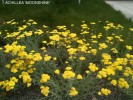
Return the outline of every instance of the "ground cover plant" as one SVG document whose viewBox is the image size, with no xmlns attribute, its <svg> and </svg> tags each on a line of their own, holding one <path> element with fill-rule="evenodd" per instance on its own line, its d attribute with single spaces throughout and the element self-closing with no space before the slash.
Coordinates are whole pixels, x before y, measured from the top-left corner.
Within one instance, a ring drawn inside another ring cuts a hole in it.
<svg viewBox="0 0 133 100">
<path fill-rule="evenodd" d="M 132 49 L 133 43 L 132 39 L 133 35 L 133 25 L 131 21 L 126 19 L 119 11 L 115 11 L 102 0 L 81 0 L 81 4 L 79 6 L 77 0 L 52 0 L 51 4 L 49 5 L 0 5 L 0 75 L 0 99 L 7 100 L 82 100 L 128 100 L 133 99 L 133 85 L 132 81 L 133 69 L 133 51 Z M 13 20 L 6 21 L 10 19 Z"/>
<path fill-rule="evenodd" d="M 124 26 L 107 21 L 105 22 L 101 21 L 95 22 L 91 22 L 87 23 L 83 20 L 79 28 L 81 30 L 78 34 L 72 29 L 76 26 L 72 23 L 71 26 L 57 26 L 52 29 L 45 25 L 41 28 L 36 28 L 37 22 L 31 20 L 24 20 L 20 22 L 13 20 L 8 21 L 2 24 L 0 30 L 0 36 L 4 43 L 0 49 L 0 69 L 1 67 L 0 76 L 0 95 L 3 99 L 7 98 L 9 100 L 8 96 L 13 93 L 15 94 L 23 88 L 25 92 L 29 88 L 36 88 L 40 94 L 37 100 L 39 99 L 54 100 L 85 100 L 90 99 L 107 100 L 107 99 L 111 100 L 115 99 L 122 100 L 127 94 L 129 98 L 129 96 L 132 91 L 133 65 L 133 50 L 132 52 L 133 43 L 130 38 L 133 32 L 133 28 L 131 27 L 127 29 Z M 128 30 L 127 33 L 123 33 L 125 29 Z"/>
</svg>

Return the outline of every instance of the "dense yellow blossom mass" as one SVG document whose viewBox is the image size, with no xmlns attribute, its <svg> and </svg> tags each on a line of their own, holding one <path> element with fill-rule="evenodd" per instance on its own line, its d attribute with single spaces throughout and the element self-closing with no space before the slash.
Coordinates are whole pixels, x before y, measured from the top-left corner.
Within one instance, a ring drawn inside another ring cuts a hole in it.
<svg viewBox="0 0 133 100">
<path fill-rule="evenodd" d="M 119 24 L 115 24 L 111 22 L 107 21 L 103 22 L 102 21 L 86 23 L 84 20 L 78 29 L 82 29 L 76 33 L 73 29 L 68 29 L 66 25 L 58 26 L 53 29 L 48 27 L 47 25 L 43 25 L 42 28 L 34 28 L 38 23 L 30 19 L 29 21 L 23 20 L 23 23 L 20 23 L 14 20 L 9 21 L 4 23 L 0 31 L 0 36 L 5 42 L 0 48 L 0 65 L 1 69 L 0 80 L 0 84 L 1 92 L 6 91 L 12 91 L 19 88 L 23 85 L 30 88 L 36 86 L 40 87 L 40 91 L 45 97 L 52 98 L 59 100 L 63 100 L 65 98 L 69 99 L 76 100 L 82 97 L 89 99 L 88 97 L 96 97 L 98 98 L 106 96 L 116 96 L 118 91 L 120 91 L 118 94 L 127 93 L 128 89 L 132 88 L 133 72 L 133 42 L 128 40 L 127 37 L 125 39 L 123 34 L 125 27 Z M 13 27 L 13 29 L 4 29 L 4 25 L 7 26 Z M 129 33 L 133 33 L 133 28 L 128 28 Z M 73 28 L 77 25 L 72 24 L 69 28 Z M 125 36 L 129 35 L 127 33 Z"/>
</svg>

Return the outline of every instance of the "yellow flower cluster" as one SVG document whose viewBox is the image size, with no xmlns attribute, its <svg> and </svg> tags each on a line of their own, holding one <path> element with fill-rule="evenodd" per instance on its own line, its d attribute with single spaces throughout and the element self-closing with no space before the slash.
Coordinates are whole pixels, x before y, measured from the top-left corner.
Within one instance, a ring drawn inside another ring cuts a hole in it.
<svg viewBox="0 0 133 100">
<path fill-rule="evenodd" d="M 22 72 L 20 76 L 19 74 L 19 78 L 22 78 L 23 82 L 23 83 L 27 84 L 27 87 L 30 87 L 31 86 L 31 82 L 32 80 L 30 76 L 27 72 Z"/>
<path fill-rule="evenodd" d="M 111 91 L 110 90 L 106 88 L 102 88 L 100 92 L 98 92 L 98 95 L 102 95 L 102 94 L 107 96 L 107 95 L 111 94 Z"/>
<path fill-rule="evenodd" d="M 88 25 L 82 20 L 81 30 L 78 34 L 68 29 L 65 25 L 61 26 L 57 26 L 56 29 L 48 30 L 48 26 L 43 25 L 43 29 L 38 29 L 30 30 L 33 24 L 33 26 L 38 23 L 30 19 L 27 22 L 24 20 L 25 25 L 19 25 L 16 31 L 12 32 L 5 30 L 6 36 L 2 37 L 6 40 L 11 42 L 3 47 L 0 47 L 0 51 L 1 52 L 12 57 L 8 60 L 5 66 L 6 70 L 10 70 L 10 72 L 16 77 L 11 77 L 10 80 L 1 81 L 0 86 L 7 91 L 9 91 L 15 88 L 16 83 L 20 84 L 19 83 L 17 77 L 19 77 L 27 87 L 31 86 L 32 82 L 40 86 L 41 92 L 44 96 L 48 96 L 50 92 L 53 97 L 52 93 L 53 89 L 56 89 L 63 93 L 68 93 L 67 85 L 72 88 L 68 91 L 70 96 L 78 96 L 78 90 L 81 88 L 80 85 L 83 87 L 87 87 L 84 81 L 84 79 L 87 84 L 87 80 L 90 79 L 99 80 L 98 87 L 100 90 L 97 95 L 104 95 L 109 96 L 114 90 L 110 90 L 106 88 L 101 88 L 106 86 L 111 88 L 111 86 L 116 87 L 120 89 L 122 88 L 125 90 L 129 88 L 130 84 L 130 79 L 133 79 L 133 55 L 131 55 L 132 51 L 132 45 L 124 40 L 122 35 L 118 33 L 119 34 L 112 33 L 112 30 L 117 30 L 121 31 L 125 28 L 120 24 L 116 25 L 114 23 L 107 21 L 103 27 L 103 28 L 107 33 L 96 32 L 89 27 L 97 25 L 97 22 L 92 22 Z M 20 24 L 13 20 L 5 23 L 11 25 L 15 25 Z M 59 82 L 61 86 L 54 85 L 55 88 L 51 88 L 54 82 Z M 101 82 L 108 82 L 101 85 L 100 81 Z M 89 88 L 84 88 L 88 91 L 90 91 Z M 44 84 L 48 84 L 48 86 L 43 86 Z M 1 31 L 0 34 L 5 35 Z M 131 27 L 130 30 L 131 32 L 133 30 Z M 76 87 L 71 87 L 75 85 Z M 72 27 L 75 25 L 71 25 Z M 62 89 L 60 88 L 65 87 Z"/>
<path fill-rule="evenodd" d="M 117 81 L 116 80 L 112 80 L 111 83 L 112 85 L 116 86 L 117 85 Z"/>
<path fill-rule="evenodd" d="M 2 89 L 6 89 L 6 91 L 10 91 L 10 90 L 14 89 L 15 85 L 18 81 L 19 80 L 15 77 L 11 77 L 10 80 L 1 81 L 0 84 L 1 87 L 2 85 Z"/>
<path fill-rule="evenodd" d="M 92 72 L 94 72 L 98 70 L 98 68 L 95 64 L 91 63 L 90 63 L 88 67 Z"/>
<path fill-rule="evenodd" d="M 130 67 L 126 67 L 128 68 L 125 68 L 124 76 L 128 76 L 133 74 L 133 72 L 131 68 Z"/>
<path fill-rule="evenodd" d="M 49 87 L 48 86 L 44 87 L 45 86 L 41 86 L 40 89 L 41 89 L 41 93 L 45 96 L 49 96 L 48 95 L 50 91 L 49 92 Z"/>
<path fill-rule="evenodd" d="M 19 71 L 20 70 L 27 70 L 27 72 L 32 73 L 34 72 L 32 71 L 36 69 L 32 67 L 35 62 L 38 61 L 42 60 L 42 58 L 40 54 L 41 53 L 34 53 L 34 51 L 32 51 L 28 54 L 25 50 L 26 47 L 25 46 L 17 45 L 17 42 L 13 42 L 10 46 L 9 44 L 5 46 L 5 51 L 3 52 L 10 53 L 14 56 L 16 56 L 16 58 L 12 59 L 10 62 L 10 64 L 7 64 L 6 67 L 11 69 L 11 72 L 15 73 Z"/>
<path fill-rule="evenodd" d="M 48 95 L 50 91 L 49 92 L 49 87 L 47 86 L 41 86 L 40 89 L 41 89 L 41 93 L 45 96 L 49 96 Z M 50 76 L 47 74 L 42 74 L 41 76 L 40 83 L 46 83 L 49 79 L 50 81 Z"/>
<path fill-rule="evenodd" d="M 63 78 L 66 79 L 70 79 L 75 77 L 75 73 L 71 70 L 71 67 L 66 67 L 66 69 L 62 75 Z"/>
<path fill-rule="evenodd" d="M 32 27 L 30 26 L 34 25 L 38 23 L 32 20 L 28 20 L 26 23 L 26 20 L 23 20 L 23 21 L 25 24 L 26 25 L 18 26 L 18 31 L 17 31 L 10 33 L 8 32 L 6 36 L 3 38 L 7 39 L 11 38 L 11 39 L 15 38 L 16 40 L 20 40 L 24 38 L 32 36 L 33 34 L 36 35 L 40 35 L 44 33 L 41 29 L 37 29 L 33 32 L 34 31 L 27 31 L 28 27 Z M 16 25 L 19 23 L 12 20 L 7 22 L 6 23 L 6 24 L 13 25 L 17 24 Z"/>
<path fill-rule="evenodd" d="M 78 92 L 75 88 L 76 87 L 72 87 L 69 93 L 70 96 L 75 96 L 79 93 Z"/>
<path fill-rule="evenodd" d="M 105 69 L 106 68 L 101 68 L 103 69 L 99 71 L 97 77 L 101 79 L 101 78 L 105 78 L 109 75 L 115 75 L 115 74 L 114 70 L 113 70 L 109 68 Z"/>
<path fill-rule="evenodd" d="M 126 79 L 120 78 L 118 81 L 118 85 L 120 88 L 124 88 L 128 89 L 129 87 L 129 83 L 128 85 L 127 81 L 124 80 Z"/>
<path fill-rule="evenodd" d="M 51 55 L 50 57 L 47 53 L 44 57 L 44 61 L 49 61 L 51 59 Z"/>
<path fill-rule="evenodd" d="M 46 83 L 49 79 L 50 81 L 50 76 L 47 74 L 42 74 L 40 82 L 42 83 Z"/>
<path fill-rule="evenodd" d="M 108 47 L 105 43 L 100 43 L 99 46 L 99 50 L 100 50 L 104 49 Z"/>
<path fill-rule="evenodd" d="M 77 49 L 75 48 L 70 48 L 66 51 L 70 54 L 68 55 L 72 55 L 76 53 Z"/>
<path fill-rule="evenodd" d="M 35 31 L 34 34 L 40 35 L 44 33 L 41 29 L 39 29 Z"/>
<path fill-rule="evenodd" d="M 26 47 L 25 46 L 17 45 L 17 42 L 14 42 L 10 45 L 8 44 L 4 46 L 5 50 L 3 51 L 6 53 L 10 53 L 10 52 L 14 55 L 20 52 L 24 51 L 24 50 Z"/>
<path fill-rule="evenodd" d="M 54 36 L 50 36 L 49 38 L 54 41 L 59 41 L 60 40 L 60 36 L 58 35 L 52 35 Z"/>
<path fill-rule="evenodd" d="M 109 60 L 111 60 L 111 56 L 109 54 L 105 53 L 103 53 L 102 56 L 103 60 L 101 61 L 106 65 L 113 63 Z"/>
<path fill-rule="evenodd" d="M 126 47 L 128 50 L 132 50 L 132 46 L 126 45 Z"/>
</svg>

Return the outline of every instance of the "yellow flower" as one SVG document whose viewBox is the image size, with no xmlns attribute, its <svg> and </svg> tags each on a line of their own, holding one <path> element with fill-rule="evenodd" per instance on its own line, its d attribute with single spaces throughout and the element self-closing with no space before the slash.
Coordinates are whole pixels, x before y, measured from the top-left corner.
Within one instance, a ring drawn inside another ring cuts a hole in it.
<svg viewBox="0 0 133 100">
<path fill-rule="evenodd" d="M 23 71 L 21 74 L 22 75 L 18 75 L 20 76 L 18 77 L 23 79 L 23 83 L 26 83 L 28 88 L 29 84 L 29 82 L 30 84 L 32 80 L 29 74 L 28 73 Z"/>
<path fill-rule="evenodd" d="M 43 24 L 43 28 L 48 28 L 48 26 L 44 25 Z"/>
<path fill-rule="evenodd" d="M 8 44 L 4 46 L 5 50 L 5 51 L 3 52 L 8 53 L 12 50 L 13 47 Z"/>
<path fill-rule="evenodd" d="M 42 59 L 41 55 L 39 54 L 41 53 L 35 53 L 33 56 L 33 60 L 36 61 L 41 61 Z M 51 56 L 45 55 L 45 57 L 49 57 Z"/>
<path fill-rule="evenodd" d="M 107 69 L 103 69 L 107 74 L 108 75 L 115 75 L 115 71 L 110 68 L 105 68 Z"/>
<path fill-rule="evenodd" d="M 33 34 L 32 31 L 28 31 L 30 32 L 24 32 L 25 36 L 29 37 L 30 36 Z"/>
<path fill-rule="evenodd" d="M 129 76 L 129 73 L 126 72 L 122 75 L 126 76 Z"/>
<path fill-rule="evenodd" d="M 73 69 L 72 68 L 68 66 L 68 67 L 65 68 L 65 70 L 69 71 L 69 70 Z"/>
<path fill-rule="evenodd" d="M 96 35 L 92 35 L 94 36 L 91 36 L 91 38 L 95 38 L 94 39 L 98 37 Z"/>
<path fill-rule="evenodd" d="M 11 91 L 9 90 L 14 89 L 15 83 L 14 81 L 10 81 L 6 84 L 7 86 L 6 87 L 6 91 Z"/>
<path fill-rule="evenodd" d="M 1 50 L 2 50 L 1 46 L 0 49 Z"/>
<path fill-rule="evenodd" d="M 68 32 L 62 32 L 62 34 L 65 38 L 66 36 L 67 38 Z"/>
<path fill-rule="evenodd" d="M 82 75 L 78 74 L 77 77 L 77 79 L 81 80 L 82 79 L 83 79 Z"/>
<path fill-rule="evenodd" d="M 121 66 L 116 66 L 117 69 L 121 71 L 123 67 Z"/>
<path fill-rule="evenodd" d="M 87 53 L 86 52 L 88 48 L 86 45 L 83 45 L 78 47 L 79 49 L 79 51 L 83 52 Z"/>
<path fill-rule="evenodd" d="M 27 83 L 31 82 L 31 79 L 29 75 L 24 75 L 22 76 L 23 78 L 23 83 Z"/>
<path fill-rule="evenodd" d="M 105 53 L 102 54 L 103 59 L 108 60 L 112 59 L 111 58 L 111 56 L 109 54 Z"/>
<path fill-rule="evenodd" d="M 46 54 L 44 57 L 44 61 L 49 61 L 51 58 L 52 57 Z"/>
<path fill-rule="evenodd" d="M 109 60 L 111 60 L 111 56 L 108 54 L 107 53 L 103 53 L 102 56 L 103 60 L 100 60 L 106 65 L 112 64 L 113 63 Z"/>
<path fill-rule="evenodd" d="M 91 49 L 91 53 L 94 55 L 96 55 L 97 51 L 96 49 Z"/>
<path fill-rule="evenodd" d="M 112 85 L 116 86 L 117 85 L 117 81 L 116 80 L 112 80 L 111 83 Z"/>
<path fill-rule="evenodd" d="M 107 38 L 110 42 L 113 38 L 114 37 L 107 37 Z"/>
<path fill-rule="evenodd" d="M 103 28 L 106 30 L 108 30 L 112 27 L 108 26 L 105 26 Z"/>
<path fill-rule="evenodd" d="M 130 54 L 126 54 L 126 55 L 127 58 L 131 58 L 131 55 Z"/>
<path fill-rule="evenodd" d="M 77 36 L 77 34 L 76 33 L 72 33 L 68 35 L 72 38 L 73 38 Z"/>
<path fill-rule="evenodd" d="M 44 87 L 45 86 L 41 86 L 40 89 L 41 89 L 41 93 L 45 96 L 49 96 L 48 95 L 50 91 L 49 92 L 49 87 L 48 86 Z"/>
<path fill-rule="evenodd" d="M 103 78 L 101 77 L 103 76 L 98 74 L 97 76 L 99 79 Z"/>
<path fill-rule="evenodd" d="M 70 79 L 75 77 L 75 73 L 72 71 L 66 70 L 68 71 L 65 71 L 62 75 L 63 78 L 66 79 Z"/>
<path fill-rule="evenodd" d="M 33 73 L 34 69 L 35 68 L 30 68 L 26 71 L 29 73 Z"/>
<path fill-rule="evenodd" d="M 80 26 L 84 29 L 87 29 L 88 28 L 87 24 L 83 24 Z"/>
<path fill-rule="evenodd" d="M 45 44 L 48 42 L 44 40 L 44 41 L 41 42 Z"/>
<path fill-rule="evenodd" d="M 18 82 L 18 79 L 15 77 L 10 78 L 11 81 Z"/>
<path fill-rule="evenodd" d="M 92 72 L 94 72 L 98 70 L 98 66 L 97 68 L 96 65 L 92 63 L 90 63 L 88 67 Z"/>
<path fill-rule="evenodd" d="M 13 59 L 12 58 L 11 63 L 16 63 L 16 61 L 17 60 Z"/>
<path fill-rule="evenodd" d="M 115 48 L 113 48 L 111 49 L 113 53 L 118 53 L 117 49 Z"/>
<path fill-rule="evenodd" d="M 13 81 L 9 81 L 8 84 L 10 87 L 15 85 L 15 82 Z"/>
<path fill-rule="evenodd" d="M 68 64 L 70 62 L 67 61 L 64 63 Z"/>
<path fill-rule="evenodd" d="M 77 43 L 82 44 L 84 44 L 83 40 L 77 40 Z"/>
<path fill-rule="evenodd" d="M 80 57 L 79 60 L 83 61 L 84 59 L 85 61 L 85 57 Z"/>
<path fill-rule="evenodd" d="M 35 31 L 34 34 L 40 35 L 44 33 L 41 29 L 39 29 Z"/>
<path fill-rule="evenodd" d="M 88 34 L 90 32 L 86 31 L 84 31 L 80 34 Z"/>
<path fill-rule="evenodd" d="M 55 74 L 58 74 L 56 75 L 60 74 L 60 70 L 56 69 L 55 72 Z"/>
<path fill-rule="evenodd" d="M 118 63 L 123 65 L 127 65 L 128 59 L 126 58 L 118 58 L 116 59 Z"/>
<path fill-rule="evenodd" d="M 9 68 L 12 66 L 9 64 L 8 64 L 4 67 Z"/>
<path fill-rule="evenodd" d="M 98 74 L 99 76 L 98 75 L 99 78 L 103 77 L 106 78 L 107 76 L 107 75 L 106 71 L 102 71 L 104 70 L 98 72 L 100 73 Z"/>
<path fill-rule="evenodd" d="M 100 92 L 98 92 L 98 95 L 102 95 L 102 93 Z"/>
<path fill-rule="evenodd" d="M 19 51 L 18 54 L 18 56 L 23 58 L 27 56 L 28 55 L 27 52 L 23 51 Z"/>
<path fill-rule="evenodd" d="M 14 89 L 15 85 L 18 81 L 19 80 L 15 77 L 11 77 L 10 80 L 7 80 L 0 82 L 0 87 L 1 85 L 3 89 L 6 89 L 6 91 L 10 91 L 10 90 Z"/>
<path fill-rule="evenodd" d="M 50 81 L 50 76 L 47 74 L 42 74 L 41 77 L 40 83 L 41 82 L 42 83 L 46 83 L 49 79 Z"/>
<path fill-rule="evenodd" d="M 12 73 L 14 73 L 18 72 L 18 69 L 12 67 L 11 70 Z"/>
<path fill-rule="evenodd" d="M 87 75 L 88 74 L 91 72 L 88 70 L 85 71 Z"/>
<path fill-rule="evenodd" d="M 98 36 L 98 38 L 101 38 L 102 37 L 102 33 L 99 33 Z"/>
<path fill-rule="evenodd" d="M 118 85 L 120 88 L 124 88 L 128 89 L 129 87 L 129 83 L 128 85 L 127 80 L 126 82 L 124 78 L 120 78 L 118 81 Z"/>
<path fill-rule="evenodd" d="M 79 93 L 78 92 L 75 88 L 76 87 L 72 87 L 69 93 L 70 96 L 75 96 Z"/>
<path fill-rule="evenodd" d="M 90 22 L 90 24 L 95 25 L 97 23 L 93 22 Z"/>
<path fill-rule="evenodd" d="M 103 71 L 100 71 L 99 74 L 103 76 L 102 77 L 106 78 L 107 77 L 107 73 Z"/>
<path fill-rule="evenodd" d="M 27 87 L 30 87 L 31 85 L 31 83 L 27 83 Z"/>
<path fill-rule="evenodd" d="M 132 30 L 133 32 L 133 28 L 129 28 L 131 32 Z"/>
<path fill-rule="evenodd" d="M 74 26 L 74 24 L 71 24 L 71 26 Z"/>
<path fill-rule="evenodd" d="M 100 50 L 104 49 L 108 47 L 105 43 L 100 43 L 99 46 L 99 50 Z"/>
<path fill-rule="evenodd" d="M 75 54 L 77 50 L 78 49 L 73 48 L 69 48 L 67 51 L 70 55 Z"/>
<path fill-rule="evenodd" d="M 60 40 L 60 36 L 58 35 L 52 35 L 54 36 L 49 36 L 50 39 L 54 41 L 59 41 Z"/>
<path fill-rule="evenodd" d="M 56 56 L 55 58 L 54 56 L 53 60 L 57 60 Z"/>
<path fill-rule="evenodd" d="M 126 45 L 126 49 L 128 50 L 132 50 L 132 46 Z"/>
<path fill-rule="evenodd" d="M 107 95 L 111 94 L 111 91 L 109 89 L 103 88 L 101 89 L 101 93 L 107 96 Z"/>
</svg>

